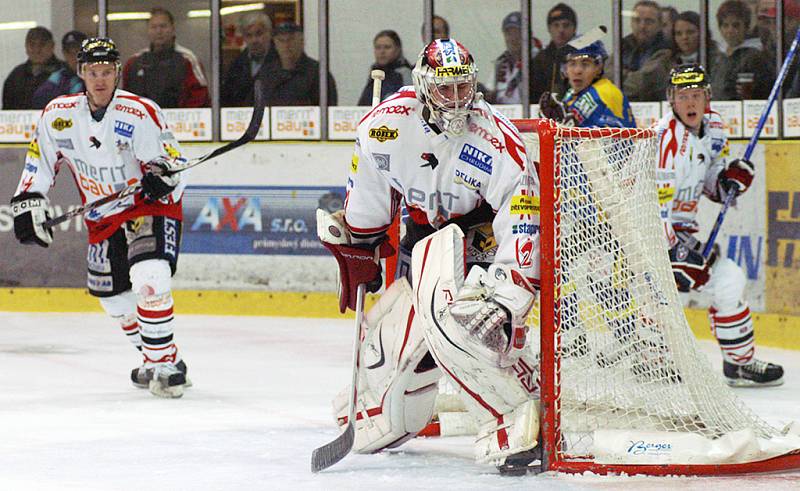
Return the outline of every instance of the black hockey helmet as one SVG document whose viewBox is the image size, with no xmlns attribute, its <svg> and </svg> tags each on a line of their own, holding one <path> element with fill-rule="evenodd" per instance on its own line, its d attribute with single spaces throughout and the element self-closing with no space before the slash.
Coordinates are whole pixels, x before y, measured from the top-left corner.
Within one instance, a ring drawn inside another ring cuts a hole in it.
<svg viewBox="0 0 800 491">
<path fill-rule="evenodd" d="M 77 58 L 79 64 L 104 63 L 115 64 L 119 63 L 120 55 L 113 40 L 109 38 L 97 38 L 93 37 L 83 41 L 79 52 Z"/>
<path fill-rule="evenodd" d="M 672 69 L 670 73 L 670 79 L 667 94 L 670 100 L 676 91 L 684 89 L 695 88 L 704 88 L 710 100 L 711 95 L 710 83 L 705 70 L 700 64 L 691 63 L 681 65 Z"/>
</svg>

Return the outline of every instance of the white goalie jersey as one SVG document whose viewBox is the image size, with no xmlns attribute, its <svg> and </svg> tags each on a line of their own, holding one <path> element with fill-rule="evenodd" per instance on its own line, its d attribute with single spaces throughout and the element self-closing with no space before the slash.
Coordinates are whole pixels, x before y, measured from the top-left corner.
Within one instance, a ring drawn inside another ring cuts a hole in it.
<svg viewBox="0 0 800 491">
<path fill-rule="evenodd" d="M 373 240 L 386 233 L 403 199 L 414 223 L 429 224 L 438 230 L 446 222 L 468 213 L 488 202 L 495 214 L 492 225 L 497 247 L 495 262 L 505 264 L 519 271 L 535 285 L 539 283 L 539 190 L 538 179 L 527 156 L 524 144 L 516 128 L 501 114 L 484 101 L 477 101 L 462 135 L 437 134 L 422 118 L 424 106 L 416 97 L 413 86 L 402 88 L 368 113 L 360 123 L 348 180 L 345 213 L 346 222 L 355 240 Z"/>
<path fill-rule="evenodd" d="M 660 211 L 670 247 L 677 243 L 676 230 L 697 230 L 696 219 L 699 201 L 702 195 L 716 201 L 720 200 L 718 176 L 727 165 L 729 147 L 722 120 L 718 113 L 711 111 L 705 114 L 699 135 L 695 135 L 670 111 L 659 121 L 659 160 L 656 178 L 658 182 Z"/>
</svg>

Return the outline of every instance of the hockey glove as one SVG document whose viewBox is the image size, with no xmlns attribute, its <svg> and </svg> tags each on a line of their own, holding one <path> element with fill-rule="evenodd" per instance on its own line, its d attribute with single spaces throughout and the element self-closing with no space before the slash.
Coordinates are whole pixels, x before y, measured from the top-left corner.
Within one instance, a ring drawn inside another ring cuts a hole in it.
<svg viewBox="0 0 800 491">
<path fill-rule="evenodd" d="M 395 253 L 393 248 L 386 240 L 381 240 L 375 243 L 351 244 L 352 240 L 344 220 L 344 213 L 341 209 L 333 214 L 321 209 L 317 209 L 317 232 L 321 242 L 334 256 L 339 266 L 339 302 L 340 312 L 344 313 L 347 308 L 356 311 L 357 285 L 366 284 L 366 290 L 371 293 L 379 290 L 383 283 L 382 272 L 379 259 L 391 256 Z"/>
<path fill-rule="evenodd" d="M 150 202 L 154 202 L 159 200 L 172 193 L 177 186 L 180 180 L 179 174 L 171 170 L 174 166 L 171 160 L 164 158 L 159 158 L 150 162 L 146 165 L 147 171 L 141 180 L 142 192 L 144 199 Z"/>
<path fill-rule="evenodd" d="M 679 243 L 669 250 L 669 255 L 673 272 L 679 292 L 686 292 L 701 289 L 708 281 L 710 277 L 710 268 L 714 261 L 708 261 L 703 257 L 701 253 Z"/>
<path fill-rule="evenodd" d="M 755 174 L 755 169 L 753 163 L 744 159 L 735 159 L 729 163 L 728 167 L 720 173 L 719 180 L 719 185 L 726 194 L 732 192 L 737 196 L 741 195 L 748 189 L 751 184 Z"/>
<path fill-rule="evenodd" d="M 11 203 L 12 214 L 14 218 L 14 229 L 15 237 L 23 244 L 29 244 L 33 243 L 46 248 L 52 243 L 53 237 L 52 230 L 41 226 L 44 222 L 51 218 L 48 199 L 40 193 L 30 193 L 26 192 L 12 198 Z"/>
<path fill-rule="evenodd" d="M 568 124 L 572 122 L 573 116 L 566 111 L 564 105 L 557 99 L 556 95 L 549 92 L 544 92 L 539 100 L 539 112 L 542 117 L 554 120 L 562 124 Z"/>
</svg>

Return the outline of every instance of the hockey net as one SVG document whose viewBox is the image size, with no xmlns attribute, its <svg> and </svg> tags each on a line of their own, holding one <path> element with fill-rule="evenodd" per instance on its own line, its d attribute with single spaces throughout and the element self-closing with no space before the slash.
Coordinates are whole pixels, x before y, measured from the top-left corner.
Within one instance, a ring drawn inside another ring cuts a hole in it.
<svg viewBox="0 0 800 491">
<path fill-rule="evenodd" d="M 684 314 L 669 263 L 666 240 L 659 214 L 659 197 L 656 186 L 657 138 L 653 129 L 583 129 L 560 127 L 547 120 L 516 120 L 531 158 L 540 162 L 541 298 L 529 320 L 534 351 L 540 354 L 542 405 L 542 432 L 545 469 L 554 470 L 661 474 L 747 472 L 800 467 L 799 437 L 778 431 L 754 415 L 731 391 L 698 347 Z"/>
<path fill-rule="evenodd" d="M 754 472 L 800 468 L 800 440 L 794 428 L 778 431 L 752 413 L 721 379 L 719 367 L 713 367 L 699 348 L 683 312 L 667 254 L 667 245 L 660 219 L 656 182 L 657 138 L 653 129 L 582 129 L 561 127 L 544 120 L 517 120 L 531 160 L 539 161 L 542 292 L 529 318 L 531 349 L 540 356 L 542 411 L 543 469 L 573 472 L 617 472 L 655 474 L 712 474 Z M 427 434 L 465 434 L 476 428 L 460 401 L 457 388 L 443 379 L 434 423 Z"/>
</svg>

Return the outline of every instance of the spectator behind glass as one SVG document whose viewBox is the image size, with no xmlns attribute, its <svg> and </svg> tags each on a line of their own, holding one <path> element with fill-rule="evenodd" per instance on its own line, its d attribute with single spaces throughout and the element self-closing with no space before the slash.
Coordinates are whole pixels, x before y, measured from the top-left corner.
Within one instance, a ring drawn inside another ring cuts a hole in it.
<svg viewBox="0 0 800 491">
<path fill-rule="evenodd" d="M 660 7 L 660 19 L 662 28 L 661 29 L 664 39 L 671 43 L 673 40 L 672 35 L 674 22 L 675 22 L 678 16 L 678 11 L 672 6 Z"/>
<path fill-rule="evenodd" d="M 435 14 L 432 19 L 433 39 L 448 39 L 450 35 L 450 27 L 448 22 L 442 17 Z M 431 40 L 425 39 L 425 23 L 421 27 L 421 37 L 423 45 L 427 45 Z"/>
<path fill-rule="evenodd" d="M 665 38 L 661 30 L 660 11 L 659 5 L 655 2 L 650 0 L 640 0 L 634 6 L 631 21 L 632 33 L 623 38 L 622 47 L 623 81 L 631 74 L 640 70 L 651 56 L 662 50 L 670 50 L 670 44 Z M 647 87 L 638 87 L 635 91 L 624 90 L 627 96 L 631 101 L 662 101 L 663 97 L 660 92 L 651 90 Z M 661 53 L 662 57 L 667 53 Z"/>
<path fill-rule="evenodd" d="M 392 30 L 379 31 L 373 41 L 375 63 L 371 66 L 371 70 L 379 69 L 385 71 L 385 78 L 381 87 L 381 100 L 393 93 L 403 86 L 412 84 L 411 72 L 412 68 L 403 55 L 401 40 L 396 32 Z M 358 105 L 363 106 L 371 105 L 373 81 L 370 77 L 358 101 Z"/>
<path fill-rule="evenodd" d="M 521 102 L 521 96 L 520 85 L 522 80 L 521 63 L 521 13 L 517 11 L 508 14 L 502 22 L 502 28 L 506 49 L 495 61 L 494 82 L 494 88 L 492 102 L 498 104 L 517 104 Z M 542 46 L 541 41 L 532 36 L 530 54 L 531 58 L 535 57 Z"/>
<path fill-rule="evenodd" d="M 69 31 L 62 39 L 61 44 L 66 66 L 52 73 L 48 79 L 36 90 L 31 101 L 34 109 L 42 109 L 53 99 L 59 96 L 64 95 L 78 93 L 84 91 L 84 85 L 82 80 L 77 73 L 77 56 L 81 47 L 81 43 L 88 37 L 80 31 Z"/>
<path fill-rule="evenodd" d="M 28 60 L 14 68 L 5 80 L 3 87 L 2 109 L 33 109 L 33 95 L 37 88 L 47 80 L 52 73 L 64 67 L 64 63 L 56 58 L 54 54 L 54 43 L 52 34 L 47 28 L 39 26 L 28 30 L 25 41 L 25 49 Z"/>
<path fill-rule="evenodd" d="M 783 50 L 783 54 L 787 52 L 800 26 L 800 0 L 784 0 L 783 8 L 784 12 Z M 789 98 L 795 98 L 800 97 L 800 71 L 797 70 L 800 65 L 800 57 L 796 56 L 789 68 L 786 79 L 783 86 L 784 93 L 784 97 Z"/>
<path fill-rule="evenodd" d="M 229 66 L 220 90 L 222 107 L 235 107 L 252 106 L 254 98 L 254 79 L 259 78 L 264 78 L 268 75 L 263 71 L 269 64 L 277 60 L 277 53 L 272 42 L 272 23 L 268 15 L 262 12 L 247 14 L 241 19 L 240 26 L 244 39 L 246 47 Z"/>
<path fill-rule="evenodd" d="M 193 52 L 182 46 L 176 44 L 174 18 L 168 10 L 156 6 L 150 12 L 151 16 L 148 22 L 148 35 L 150 46 L 138 52 L 126 62 L 123 71 L 123 88 L 138 95 L 151 99 L 163 108 L 182 108 L 205 107 L 209 105 L 209 95 L 207 82 L 200 64 Z"/>
<path fill-rule="evenodd" d="M 761 40 L 756 37 L 746 38 L 751 22 L 751 12 L 745 3 L 740 0 L 728 0 L 720 5 L 716 16 L 720 32 L 726 44 L 725 53 L 726 57 L 719 67 L 719 75 L 722 79 L 722 93 L 715 98 L 723 100 L 758 99 L 764 99 L 768 97 L 775 78 L 774 60 L 762 48 Z"/>
<path fill-rule="evenodd" d="M 568 86 L 567 82 L 561 72 L 561 66 L 565 56 L 564 47 L 576 34 L 577 24 L 577 17 L 575 11 L 565 3 L 559 3 L 550 9 L 547 15 L 547 26 L 551 39 L 547 47 L 538 53 L 531 63 L 530 70 L 530 101 L 538 101 L 544 91 L 556 94 L 560 97 L 564 95 Z"/>
<path fill-rule="evenodd" d="M 670 70 L 675 67 L 690 63 L 700 63 L 700 17 L 698 13 L 691 11 L 685 11 L 678 15 L 673 25 L 673 32 L 670 37 L 674 40 L 672 50 L 661 50 L 653 54 L 639 71 L 629 73 L 623 84 L 624 93 L 637 93 L 649 100 L 666 99 L 666 90 L 669 83 Z M 718 68 L 723 61 L 723 56 L 715 42 L 711 41 L 708 44 L 708 54 L 707 61 L 711 79 L 712 93 L 722 92 L 722 82 Z"/>
<path fill-rule="evenodd" d="M 291 23 L 282 23 L 276 26 L 273 40 L 277 53 L 277 59 L 268 64 L 263 71 L 264 75 L 263 82 L 266 104 L 272 106 L 310 106 L 319 105 L 319 63 L 307 56 L 304 52 L 304 36 L 301 26 Z M 332 75 L 328 72 L 328 105 L 336 105 L 338 100 L 335 82 Z"/>
</svg>

